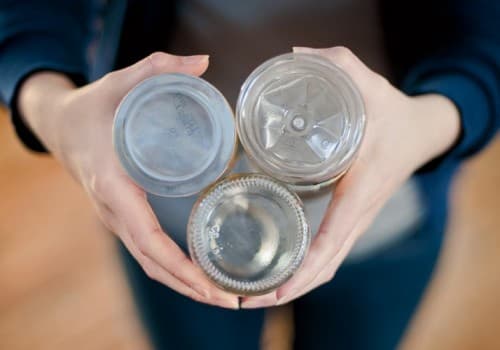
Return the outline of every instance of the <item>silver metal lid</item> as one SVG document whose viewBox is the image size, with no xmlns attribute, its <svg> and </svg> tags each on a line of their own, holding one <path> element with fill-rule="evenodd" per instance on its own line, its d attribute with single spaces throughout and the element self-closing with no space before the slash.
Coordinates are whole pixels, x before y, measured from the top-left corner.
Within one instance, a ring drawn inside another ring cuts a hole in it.
<svg viewBox="0 0 500 350">
<path fill-rule="evenodd" d="M 161 74 L 148 79 L 139 84 L 125 96 L 118 108 L 115 116 L 113 132 L 113 140 L 116 151 L 123 166 L 129 175 L 148 192 L 161 196 L 172 197 L 188 196 L 199 192 L 219 178 L 226 170 L 235 150 L 236 136 L 233 114 L 226 100 L 218 90 L 203 79 L 183 74 Z"/>
<path fill-rule="evenodd" d="M 303 261 L 310 241 L 310 232 L 300 199 L 283 185 L 267 176 L 255 174 L 242 174 L 228 177 L 215 185 L 202 196 L 193 208 L 188 225 L 188 242 L 191 256 L 214 282 L 224 289 L 240 295 L 254 295 L 263 294 L 277 288 L 291 277 Z"/>
<path fill-rule="evenodd" d="M 365 119 L 363 101 L 359 92 L 347 74 L 329 61 L 317 55 L 289 53 L 270 59 L 253 71 L 242 86 L 237 105 L 237 127 L 242 145 L 249 156 L 263 172 L 298 188 L 330 181 L 345 172 L 351 163 L 360 145 L 365 127 Z"/>
</svg>

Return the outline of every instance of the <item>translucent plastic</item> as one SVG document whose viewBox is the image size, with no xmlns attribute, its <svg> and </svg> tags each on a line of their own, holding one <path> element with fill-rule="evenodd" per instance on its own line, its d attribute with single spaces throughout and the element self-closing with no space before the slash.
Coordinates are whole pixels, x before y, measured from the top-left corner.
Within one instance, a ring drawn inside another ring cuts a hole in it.
<svg viewBox="0 0 500 350">
<path fill-rule="evenodd" d="M 180 74 L 164 74 L 147 79 L 126 95 L 116 112 L 113 134 L 114 146 L 122 164 L 130 176 L 149 193 L 170 197 L 188 196 L 199 192 L 219 178 L 226 170 L 234 154 L 236 141 L 234 118 L 230 107 L 219 91 L 207 82 L 199 78 Z"/>
<path fill-rule="evenodd" d="M 290 53 L 276 57 L 265 62 L 251 73 L 242 87 L 237 106 L 237 127 L 241 142 L 246 152 L 256 165 L 265 173 L 289 184 L 296 190 L 304 190 L 330 183 L 344 173 L 351 163 L 360 145 L 365 126 L 364 108 L 362 98 L 350 78 L 340 69 L 324 58 L 315 55 Z"/>
<path fill-rule="evenodd" d="M 224 289 L 240 295 L 256 295 L 265 293 L 278 287 L 290 278 L 302 262 L 310 242 L 310 231 L 300 199 L 283 185 L 264 175 L 253 174 L 231 175 L 203 194 L 193 208 L 188 225 L 188 240 L 191 256 L 214 282 Z"/>
</svg>

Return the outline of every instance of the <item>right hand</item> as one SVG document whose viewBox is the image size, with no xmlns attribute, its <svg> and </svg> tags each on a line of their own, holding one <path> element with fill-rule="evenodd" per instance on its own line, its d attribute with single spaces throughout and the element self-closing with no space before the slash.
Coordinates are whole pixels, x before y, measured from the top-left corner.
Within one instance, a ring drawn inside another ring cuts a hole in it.
<svg viewBox="0 0 500 350">
<path fill-rule="evenodd" d="M 51 72 L 38 72 L 29 77 L 21 87 L 18 100 L 19 108 L 26 122 L 48 149 L 86 190 L 99 216 L 108 229 L 115 233 L 142 267 L 147 275 L 182 294 L 200 302 L 230 308 L 238 308 L 238 298 L 219 289 L 208 280 L 204 274 L 163 231 L 147 200 L 145 192 L 131 181 L 120 165 L 112 146 L 112 129 L 114 112 L 121 100 L 129 90 L 146 78 L 162 73 L 175 72 L 199 76 L 208 68 L 208 56 L 175 56 L 164 53 L 156 53 L 127 68 L 110 73 L 98 81 L 77 89 L 70 80 L 62 74 Z"/>
</svg>

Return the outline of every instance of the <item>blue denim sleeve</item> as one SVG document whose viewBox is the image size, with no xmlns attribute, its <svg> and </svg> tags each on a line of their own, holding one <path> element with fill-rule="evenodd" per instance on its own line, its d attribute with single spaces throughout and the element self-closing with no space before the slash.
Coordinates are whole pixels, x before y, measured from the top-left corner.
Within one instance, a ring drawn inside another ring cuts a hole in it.
<svg viewBox="0 0 500 350">
<path fill-rule="evenodd" d="M 89 33 L 92 5 L 93 1 L 80 1 L 54 0 L 44 1 L 36 0 L 10 1 L 0 0 L 0 99 L 10 110 L 12 121 L 18 135 L 25 145 L 32 150 L 41 152 L 46 151 L 44 147 L 24 123 L 17 109 L 16 100 L 18 89 L 24 79 L 34 72 L 44 70 L 63 72 L 69 76 L 78 84 L 82 84 L 86 79 L 87 66 L 86 59 L 86 48 L 90 37 Z"/>
<path fill-rule="evenodd" d="M 498 20 L 500 16 L 500 2 L 485 0 L 422 0 L 418 2 L 406 2 L 386 0 L 383 15 L 385 19 L 388 46 L 396 60 L 395 64 L 399 70 L 401 89 L 410 95 L 433 93 L 441 94 L 453 101 L 460 113 L 461 123 L 461 135 L 452 149 L 444 155 L 432 161 L 419 171 L 433 170 L 442 165 L 453 163 L 457 164 L 463 159 L 474 154 L 481 149 L 493 138 L 500 124 L 500 29 Z"/>
</svg>

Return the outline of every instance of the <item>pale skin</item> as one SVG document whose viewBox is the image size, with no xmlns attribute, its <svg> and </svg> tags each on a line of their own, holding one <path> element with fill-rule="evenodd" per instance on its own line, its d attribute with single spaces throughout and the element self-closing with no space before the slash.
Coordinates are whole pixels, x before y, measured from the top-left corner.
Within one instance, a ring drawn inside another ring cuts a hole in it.
<svg viewBox="0 0 500 350">
<path fill-rule="evenodd" d="M 115 233 L 142 267 L 148 276 L 197 301 L 227 308 L 238 308 L 238 297 L 219 289 L 208 280 L 203 273 L 162 230 L 147 200 L 144 191 L 131 181 L 120 166 L 113 149 L 111 136 L 114 111 L 124 95 L 139 82 L 153 75 L 168 72 L 178 72 L 199 76 L 208 68 L 208 56 L 202 55 L 183 57 L 160 53 L 155 53 L 132 66 L 109 74 L 100 80 L 77 89 L 70 80 L 62 74 L 51 72 L 37 72 L 24 81 L 19 93 L 19 108 L 26 122 L 49 150 L 85 189 L 99 216 L 108 229 Z M 391 85 L 384 78 L 367 67 L 345 47 L 336 47 L 328 49 L 294 48 L 295 51 L 322 55 L 344 70 L 359 88 L 365 104 L 367 120 L 367 128 L 358 156 L 345 176 L 338 182 L 334 196 L 302 267 L 294 277 L 277 290 L 264 296 L 243 298 L 242 308 L 255 308 L 287 303 L 323 284 L 329 282 L 357 239 L 363 234 L 383 205 L 397 189 L 415 170 L 448 150 L 457 140 L 460 130 L 459 113 L 452 102 L 440 95 L 407 96 Z"/>
</svg>

